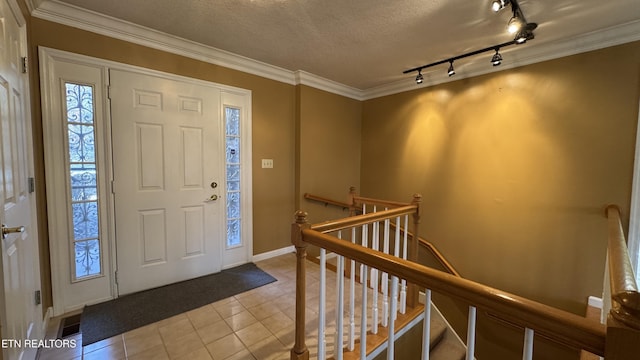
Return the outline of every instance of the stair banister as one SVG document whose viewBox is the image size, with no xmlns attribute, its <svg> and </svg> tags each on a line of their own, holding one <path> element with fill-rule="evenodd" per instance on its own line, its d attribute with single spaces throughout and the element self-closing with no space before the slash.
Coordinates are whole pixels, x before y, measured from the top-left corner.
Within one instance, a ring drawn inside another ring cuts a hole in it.
<svg viewBox="0 0 640 360">
<path fill-rule="evenodd" d="M 359 248 L 359 254 L 352 251 L 360 245 L 350 243 L 354 248 L 343 247 L 341 243 L 333 244 L 329 241 L 334 238 L 326 234 L 350 227 L 355 232 L 354 224 L 362 227 L 362 242 L 366 247 L 368 224 L 374 224 L 372 230 L 380 237 L 379 222 L 385 221 L 383 249 L 388 253 L 387 242 L 390 213 L 385 210 L 382 215 L 374 213 L 366 214 L 366 204 L 392 208 L 393 214 L 405 215 L 403 252 L 409 260 L 417 258 L 417 249 L 420 240 L 408 231 L 408 213 L 415 217 L 412 226 L 413 234 L 417 234 L 420 221 L 420 195 L 415 196 L 410 204 L 358 197 L 352 187 L 349 196 L 350 215 L 357 215 L 361 210 L 364 215 L 312 225 L 306 224 L 306 218 L 295 228 L 302 243 L 310 243 L 348 258 L 351 262 L 358 261 L 362 269 L 372 269 L 361 271 L 361 281 L 366 284 L 367 273 L 372 274 L 382 271 L 385 277 L 389 274 L 392 280 L 401 279 L 470 303 L 470 312 L 478 308 L 506 323 L 521 327 L 525 332 L 525 340 L 523 348 L 523 359 L 532 359 L 534 331 L 542 337 L 552 339 L 569 346 L 589 351 L 598 355 L 606 355 L 607 360 L 629 359 L 637 356 L 637 345 L 640 341 L 640 296 L 629 261 L 619 210 L 615 205 L 607 207 L 606 212 L 609 222 L 609 258 L 611 281 L 612 307 L 606 327 L 570 313 L 472 282 L 465 282 L 448 263 L 443 264 L 447 270 L 457 275 L 461 283 L 432 274 L 422 272 L 421 266 L 407 262 L 402 267 L 403 259 L 398 259 L 398 253 L 394 251 L 395 258 L 388 255 L 373 252 L 374 263 L 366 259 L 373 251 Z M 308 352 L 296 329 L 296 341 L 292 350 L 292 359 L 304 359 L 304 351 Z M 304 258 L 306 245 L 298 246 L 294 238 L 293 242 L 298 252 L 298 259 Z M 417 299 L 417 289 L 414 285 L 408 300 Z M 391 290 L 393 300 L 390 305 L 397 304 L 393 292 L 398 289 L 395 283 Z M 361 328 L 366 329 L 366 316 L 362 312 Z M 391 309 L 388 314 L 385 309 L 383 318 L 393 317 L 395 312 Z M 365 352 L 366 330 L 361 345 L 361 352 Z M 377 263 L 380 259 L 392 261 L 386 265 Z M 308 196 L 313 200 L 319 201 L 327 199 Z M 438 260 L 446 262 L 436 250 Z M 366 299 L 366 287 L 363 287 L 363 300 Z M 393 226 L 400 227 L 400 223 L 397 219 Z M 377 236 L 374 241 L 380 246 L 380 240 Z M 412 274 L 411 267 L 421 275 Z M 387 349 L 393 350 L 392 342 Z M 408 233 L 411 241 L 406 241 Z M 355 233 L 351 239 L 355 243 Z M 336 203 L 331 205 L 345 207 Z M 473 358 L 472 349 L 469 356 Z M 425 360 L 429 356 L 427 350 Z"/>
<path fill-rule="evenodd" d="M 352 243 L 338 240 L 331 236 L 315 231 L 308 227 L 300 227 L 300 239 L 307 243 L 321 247 L 338 254 L 405 279 L 409 282 L 472 304 L 476 307 L 495 314 L 506 320 L 556 339 L 577 349 L 584 349 L 599 355 L 604 355 L 604 347 L 605 331 L 604 326 L 579 316 L 496 289 L 492 288 L 408 261 L 368 249 Z"/>
<path fill-rule="evenodd" d="M 416 212 L 418 206 L 413 204 L 387 210 L 384 214 L 378 213 L 371 213 L 344 218 L 336 220 L 331 220 L 310 225 L 312 229 L 318 232 L 325 233 L 342 230 L 356 226 L 366 225 L 375 221 L 383 221 L 387 216 L 396 215 L 412 214 Z"/>
<path fill-rule="evenodd" d="M 640 344 L 640 295 L 631 264 L 621 221 L 619 207 L 610 204 L 606 209 L 606 215 L 608 219 L 608 255 L 611 302 L 611 307 L 607 319 L 606 360 L 630 359 L 638 357 L 638 344 Z"/>
</svg>

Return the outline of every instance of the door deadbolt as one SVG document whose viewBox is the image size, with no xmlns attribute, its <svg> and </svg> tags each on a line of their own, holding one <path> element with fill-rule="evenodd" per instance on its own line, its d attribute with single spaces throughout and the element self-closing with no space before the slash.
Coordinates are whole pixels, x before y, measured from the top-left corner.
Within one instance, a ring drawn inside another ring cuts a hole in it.
<svg viewBox="0 0 640 360">
<path fill-rule="evenodd" d="M 212 189 L 218 188 L 216 187 L 218 186 L 217 182 L 212 182 L 210 185 Z"/>
</svg>

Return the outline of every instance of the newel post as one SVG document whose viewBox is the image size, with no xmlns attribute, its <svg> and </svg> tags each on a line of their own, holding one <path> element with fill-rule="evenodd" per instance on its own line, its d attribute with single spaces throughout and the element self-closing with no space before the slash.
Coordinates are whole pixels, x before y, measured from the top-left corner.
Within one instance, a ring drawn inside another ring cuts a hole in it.
<svg viewBox="0 0 640 360">
<path fill-rule="evenodd" d="M 291 350 L 290 360 L 309 360 L 309 352 L 305 342 L 305 316 L 306 302 L 305 298 L 306 282 L 306 259 L 307 253 L 306 249 L 308 244 L 302 240 L 302 230 L 309 228 L 307 220 L 307 213 L 300 210 L 295 213 L 295 222 L 292 226 L 291 236 L 291 240 L 296 249 L 296 308 L 295 331 L 295 341 L 294 346 Z"/>
<path fill-rule="evenodd" d="M 631 327 L 621 321 L 618 320 L 610 313 L 608 317 L 605 345 L 605 360 L 618 360 L 635 359 L 638 355 L 638 344 L 640 344 L 640 329 Z M 636 327 L 640 322 L 636 317 Z"/>
<path fill-rule="evenodd" d="M 357 206 L 355 198 L 356 194 L 356 187 L 351 185 L 348 196 L 348 201 L 350 213 L 350 216 L 355 216 L 356 214 Z"/>
<path fill-rule="evenodd" d="M 413 197 L 412 204 L 417 206 L 416 212 L 413 215 L 413 230 L 412 228 L 413 235 L 410 240 L 408 251 L 408 255 L 407 259 L 412 262 L 417 263 L 418 259 L 418 251 L 419 228 L 421 213 L 421 208 L 422 194 L 414 194 Z M 416 284 L 409 284 L 407 298 L 407 305 L 410 307 L 414 307 L 418 305 L 419 292 Z"/>
</svg>

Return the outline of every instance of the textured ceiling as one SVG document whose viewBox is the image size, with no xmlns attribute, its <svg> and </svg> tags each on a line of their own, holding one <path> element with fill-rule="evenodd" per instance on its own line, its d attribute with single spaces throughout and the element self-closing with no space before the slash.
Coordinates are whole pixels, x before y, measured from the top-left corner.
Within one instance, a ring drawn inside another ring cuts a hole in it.
<svg viewBox="0 0 640 360">
<path fill-rule="evenodd" d="M 496 14 L 490 11 L 490 0 L 406 0 L 398 1 L 364 0 L 91 0 L 58 0 L 66 3 L 210 46 L 293 71 L 301 70 L 358 89 L 367 89 L 406 78 L 403 70 L 512 40 L 505 28 L 511 14 L 508 9 Z M 536 22 L 535 39 L 522 46 L 536 47 L 640 19 L 640 0 L 520 0 L 519 4 L 529 22 Z M 456 61 L 456 69 L 468 62 L 479 61 L 488 62 L 491 54 Z M 509 53 L 518 51 L 518 47 L 511 47 L 502 51 L 505 62 L 509 61 Z M 445 64 L 438 71 L 447 71 Z"/>
</svg>

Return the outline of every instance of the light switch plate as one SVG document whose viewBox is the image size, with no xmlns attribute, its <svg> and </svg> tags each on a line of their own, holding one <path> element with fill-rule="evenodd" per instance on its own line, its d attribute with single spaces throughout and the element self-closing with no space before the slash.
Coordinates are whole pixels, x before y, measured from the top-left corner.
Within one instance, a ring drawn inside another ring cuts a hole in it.
<svg viewBox="0 0 640 360">
<path fill-rule="evenodd" d="M 273 168 L 273 159 L 262 159 L 262 168 Z"/>
</svg>

